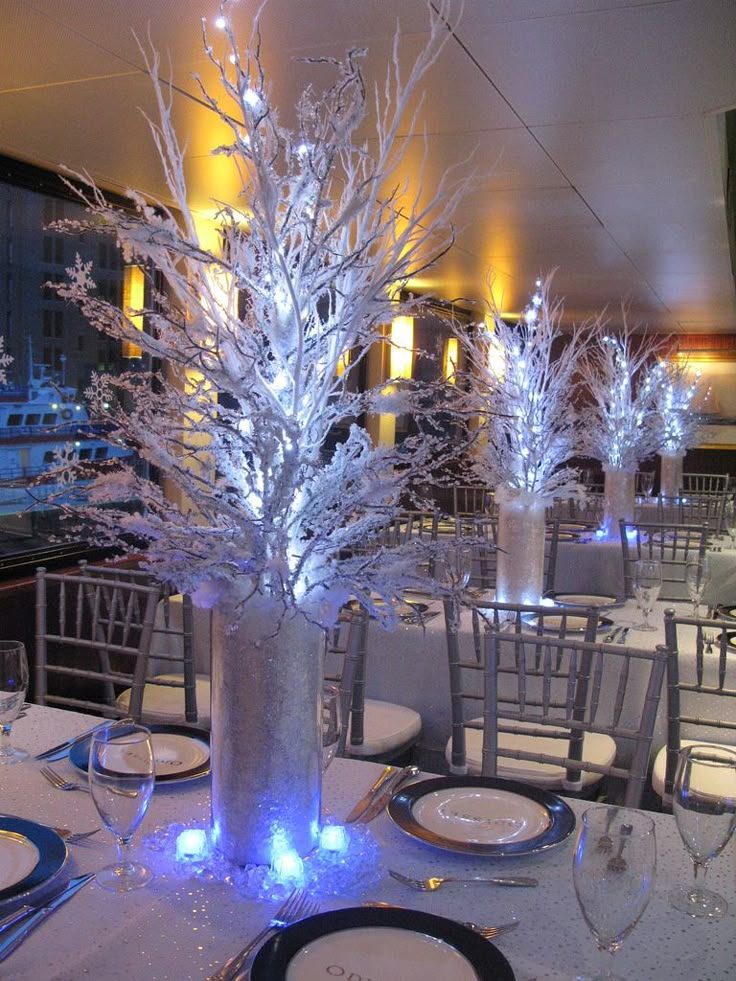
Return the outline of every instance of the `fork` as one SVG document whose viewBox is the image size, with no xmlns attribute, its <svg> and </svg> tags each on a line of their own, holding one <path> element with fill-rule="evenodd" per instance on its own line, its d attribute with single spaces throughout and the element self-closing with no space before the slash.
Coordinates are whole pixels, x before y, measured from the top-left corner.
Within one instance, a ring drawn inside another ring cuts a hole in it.
<svg viewBox="0 0 736 981">
<path fill-rule="evenodd" d="M 271 919 L 268 925 L 264 928 L 240 951 L 225 963 L 222 968 L 210 977 L 207 981 L 232 981 L 241 971 L 249 955 L 255 950 L 273 933 L 304 918 L 314 915 L 319 911 L 319 905 L 316 901 L 311 900 L 302 890 L 298 889 L 293 891 Z"/>
<path fill-rule="evenodd" d="M 510 923 L 490 926 L 481 925 L 468 921 L 457 921 L 460 925 L 472 930 L 488 940 L 492 940 L 517 928 L 520 923 L 519 919 Z M 382 901 L 364 901 L 361 906 L 373 908 L 406 909 L 406 907 L 398 906 L 394 904 Z"/>
<path fill-rule="evenodd" d="M 55 788 L 66 791 L 82 791 L 90 793 L 89 788 L 82 785 L 66 779 L 59 773 L 51 767 L 45 766 L 40 769 L 41 773 Z"/>
<path fill-rule="evenodd" d="M 81 844 L 85 842 L 100 831 L 100 827 L 84 832 L 72 832 L 68 829 L 60 828 L 53 828 L 61 838 L 70 844 Z"/>
<path fill-rule="evenodd" d="M 432 892 L 440 888 L 447 882 L 478 883 L 494 884 L 504 886 L 511 886 L 532 887 L 538 885 L 538 880 L 530 877 L 485 877 L 481 876 L 475 877 L 430 877 L 423 879 L 415 879 L 404 875 L 394 870 L 389 870 L 389 874 L 398 881 L 419 891 Z"/>
<path fill-rule="evenodd" d="M 713 654 L 713 645 L 716 639 L 715 634 L 711 633 L 703 633 L 703 641 L 705 645 L 705 650 L 707 654 Z"/>
</svg>

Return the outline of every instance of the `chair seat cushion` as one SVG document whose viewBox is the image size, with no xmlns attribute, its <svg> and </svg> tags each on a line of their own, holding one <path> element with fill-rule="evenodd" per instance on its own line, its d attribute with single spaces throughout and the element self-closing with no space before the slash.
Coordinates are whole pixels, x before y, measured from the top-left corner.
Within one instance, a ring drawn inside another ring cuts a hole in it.
<svg viewBox="0 0 736 981">
<path fill-rule="evenodd" d="M 411 744 L 419 738 L 422 727 L 421 716 L 414 709 L 388 702 L 371 699 L 366 699 L 364 705 L 364 742 L 360 745 L 347 745 L 346 750 L 349 755 L 357 757 L 381 755 Z"/>
<path fill-rule="evenodd" d="M 655 758 L 652 773 L 652 786 L 656 794 L 661 798 L 664 794 L 667 749 L 666 745 L 660 749 Z M 717 751 L 719 749 L 730 749 L 736 751 L 736 745 L 712 743 L 704 740 L 688 739 L 680 739 L 680 748 L 695 745 L 704 745 L 712 748 Z M 719 789 L 718 787 L 713 787 L 714 791 L 717 795 Z"/>
<path fill-rule="evenodd" d="M 169 723 L 185 723 L 184 689 L 180 687 L 166 687 L 148 682 L 145 686 L 143 700 L 143 720 L 148 722 Z M 206 676 L 197 676 L 196 682 L 197 724 L 210 727 L 210 679 Z M 116 700 L 116 705 L 127 709 L 130 699 L 130 688 L 120 694 Z M 175 674 L 156 675 L 153 680 L 171 681 L 176 680 L 183 684 L 183 676 Z"/>
<path fill-rule="evenodd" d="M 551 790 L 563 789 L 566 773 L 565 768 L 555 764 L 501 757 L 500 752 L 503 748 L 559 756 L 565 744 L 558 738 L 501 733 L 499 737 L 499 758 L 497 766 L 497 777 L 527 782 Z M 616 747 L 614 740 L 607 735 L 595 733 L 585 733 L 583 743 L 583 760 L 609 767 L 615 759 Z M 466 755 L 469 774 L 478 776 L 481 772 L 483 729 L 466 729 Z M 582 784 L 585 789 L 601 781 L 602 774 L 588 771 L 581 771 Z M 451 764 L 451 740 L 446 747 L 446 760 Z M 482 723 L 482 719 L 475 719 L 475 723 Z M 520 728 L 524 723 L 516 723 Z"/>
</svg>

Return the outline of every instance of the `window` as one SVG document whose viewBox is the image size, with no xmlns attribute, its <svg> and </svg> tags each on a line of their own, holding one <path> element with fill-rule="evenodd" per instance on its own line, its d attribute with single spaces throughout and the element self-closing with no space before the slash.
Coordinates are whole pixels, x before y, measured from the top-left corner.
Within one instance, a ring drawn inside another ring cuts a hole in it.
<svg viewBox="0 0 736 981">
<path fill-rule="evenodd" d="M 122 301 L 123 261 L 114 240 L 89 233 L 65 235 L 48 226 L 60 220 L 86 217 L 82 205 L 57 175 L 0 156 L 0 287 L 0 331 L 14 360 L 8 371 L 8 384 L 0 393 L 6 414 L 4 428 L 16 428 L 14 449 L 0 441 L 0 471 L 11 476 L 13 467 L 19 470 L 14 479 L 29 481 L 54 465 L 56 450 L 71 442 L 78 442 L 79 456 L 89 469 L 110 459 L 103 430 L 95 428 L 84 407 L 84 394 L 94 370 L 122 371 L 125 365 L 119 343 L 98 334 L 73 304 L 63 301 L 43 284 L 66 281 L 65 267 L 71 266 L 78 251 L 84 261 L 93 260 L 93 273 L 103 297 L 118 306 Z M 0 577 L 5 570 L 53 564 L 55 555 L 63 555 L 68 565 L 70 556 L 90 553 L 88 542 L 56 544 L 61 536 L 68 539 L 71 524 L 60 524 L 58 510 L 50 500 L 25 511 L 28 501 L 16 506 L 27 534 L 19 534 L 10 498 L 3 503 L 4 486 L 0 485 Z M 50 491 L 57 489 L 49 478 Z"/>
</svg>

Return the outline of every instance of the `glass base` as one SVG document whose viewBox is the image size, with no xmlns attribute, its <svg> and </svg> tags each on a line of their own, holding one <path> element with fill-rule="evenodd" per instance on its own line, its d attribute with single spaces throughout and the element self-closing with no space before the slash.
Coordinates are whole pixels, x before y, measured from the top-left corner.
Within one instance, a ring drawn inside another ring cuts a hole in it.
<svg viewBox="0 0 736 981">
<path fill-rule="evenodd" d="M 631 629 L 638 631 L 654 631 L 658 629 L 656 626 L 649 623 L 642 623 L 635 625 L 633 625 Z"/>
<path fill-rule="evenodd" d="M 10 747 L 5 751 L 0 753 L 0 765 L 8 765 L 20 762 L 28 758 L 30 753 L 26 750 Z"/>
<path fill-rule="evenodd" d="M 106 867 L 99 871 L 95 877 L 96 882 L 105 889 L 116 892 L 125 892 L 144 887 L 153 879 L 154 875 L 153 871 L 140 863 L 131 862 L 123 864 L 118 864 Z"/>
<path fill-rule="evenodd" d="M 611 973 L 598 973 L 594 974 L 583 974 L 575 976 L 574 981 L 626 981 L 626 979 L 619 975 Z"/>
<path fill-rule="evenodd" d="M 683 889 L 671 890 L 668 895 L 669 901 L 672 907 L 693 917 L 715 920 L 722 919 L 728 911 L 728 903 L 722 896 L 710 890 L 692 887 Z"/>
</svg>

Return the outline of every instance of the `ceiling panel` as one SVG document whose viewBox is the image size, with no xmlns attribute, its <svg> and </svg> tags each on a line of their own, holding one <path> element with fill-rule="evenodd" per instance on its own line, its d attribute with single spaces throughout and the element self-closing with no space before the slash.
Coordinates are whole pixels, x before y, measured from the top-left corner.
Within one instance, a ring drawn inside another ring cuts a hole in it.
<svg viewBox="0 0 736 981">
<path fill-rule="evenodd" d="M 489 274 L 510 310 L 522 308 L 535 275 L 556 267 L 555 289 L 566 296 L 567 317 L 578 319 L 607 306 L 615 317 L 623 296 L 631 303 L 632 314 L 660 330 L 736 330 L 736 305 L 727 244 L 719 136 L 713 112 L 736 105 L 736 4 L 731 0 L 466 0 L 460 25 L 423 81 L 428 94 L 419 122 L 426 131 L 425 195 L 432 193 L 447 170 L 478 175 L 457 215 L 454 249 L 413 285 L 446 296 L 482 297 Z M 49 166 L 86 167 L 102 184 L 118 190 L 130 185 L 165 197 L 159 163 L 139 108 L 152 109 L 151 89 L 132 30 L 149 37 L 161 52 L 161 76 L 174 78 L 173 114 L 179 136 L 188 143 L 186 166 L 193 208 L 209 212 L 212 200 L 237 193 L 228 162 L 209 153 L 225 134 L 199 102 L 192 72 L 214 75 L 203 51 L 200 16 L 216 14 L 217 0 L 103 0 L 4 0 L 0 53 L 0 152 Z M 304 63 L 307 56 L 343 55 L 349 46 L 369 46 L 363 72 L 370 85 L 386 78 L 397 17 L 402 21 L 402 75 L 425 41 L 427 22 L 425 0 L 269 0 L 263 18 L 263 57 L 283 121 L 290 122 L 297 94 L 316 77 L 318 89 L 332 80 L 331 70 Z M 257 0 L 235 0 L 231 6 L 242 42 L 246 41 Z M 412 138 L 402 174 L 415 184 L 421 167 L 423 141 Z M 211 43 L 222 46 L 223 34 L 210 25 Z M 375 130 L 370 118 L 361 131 L 369 138 Z"/>
</svg>

